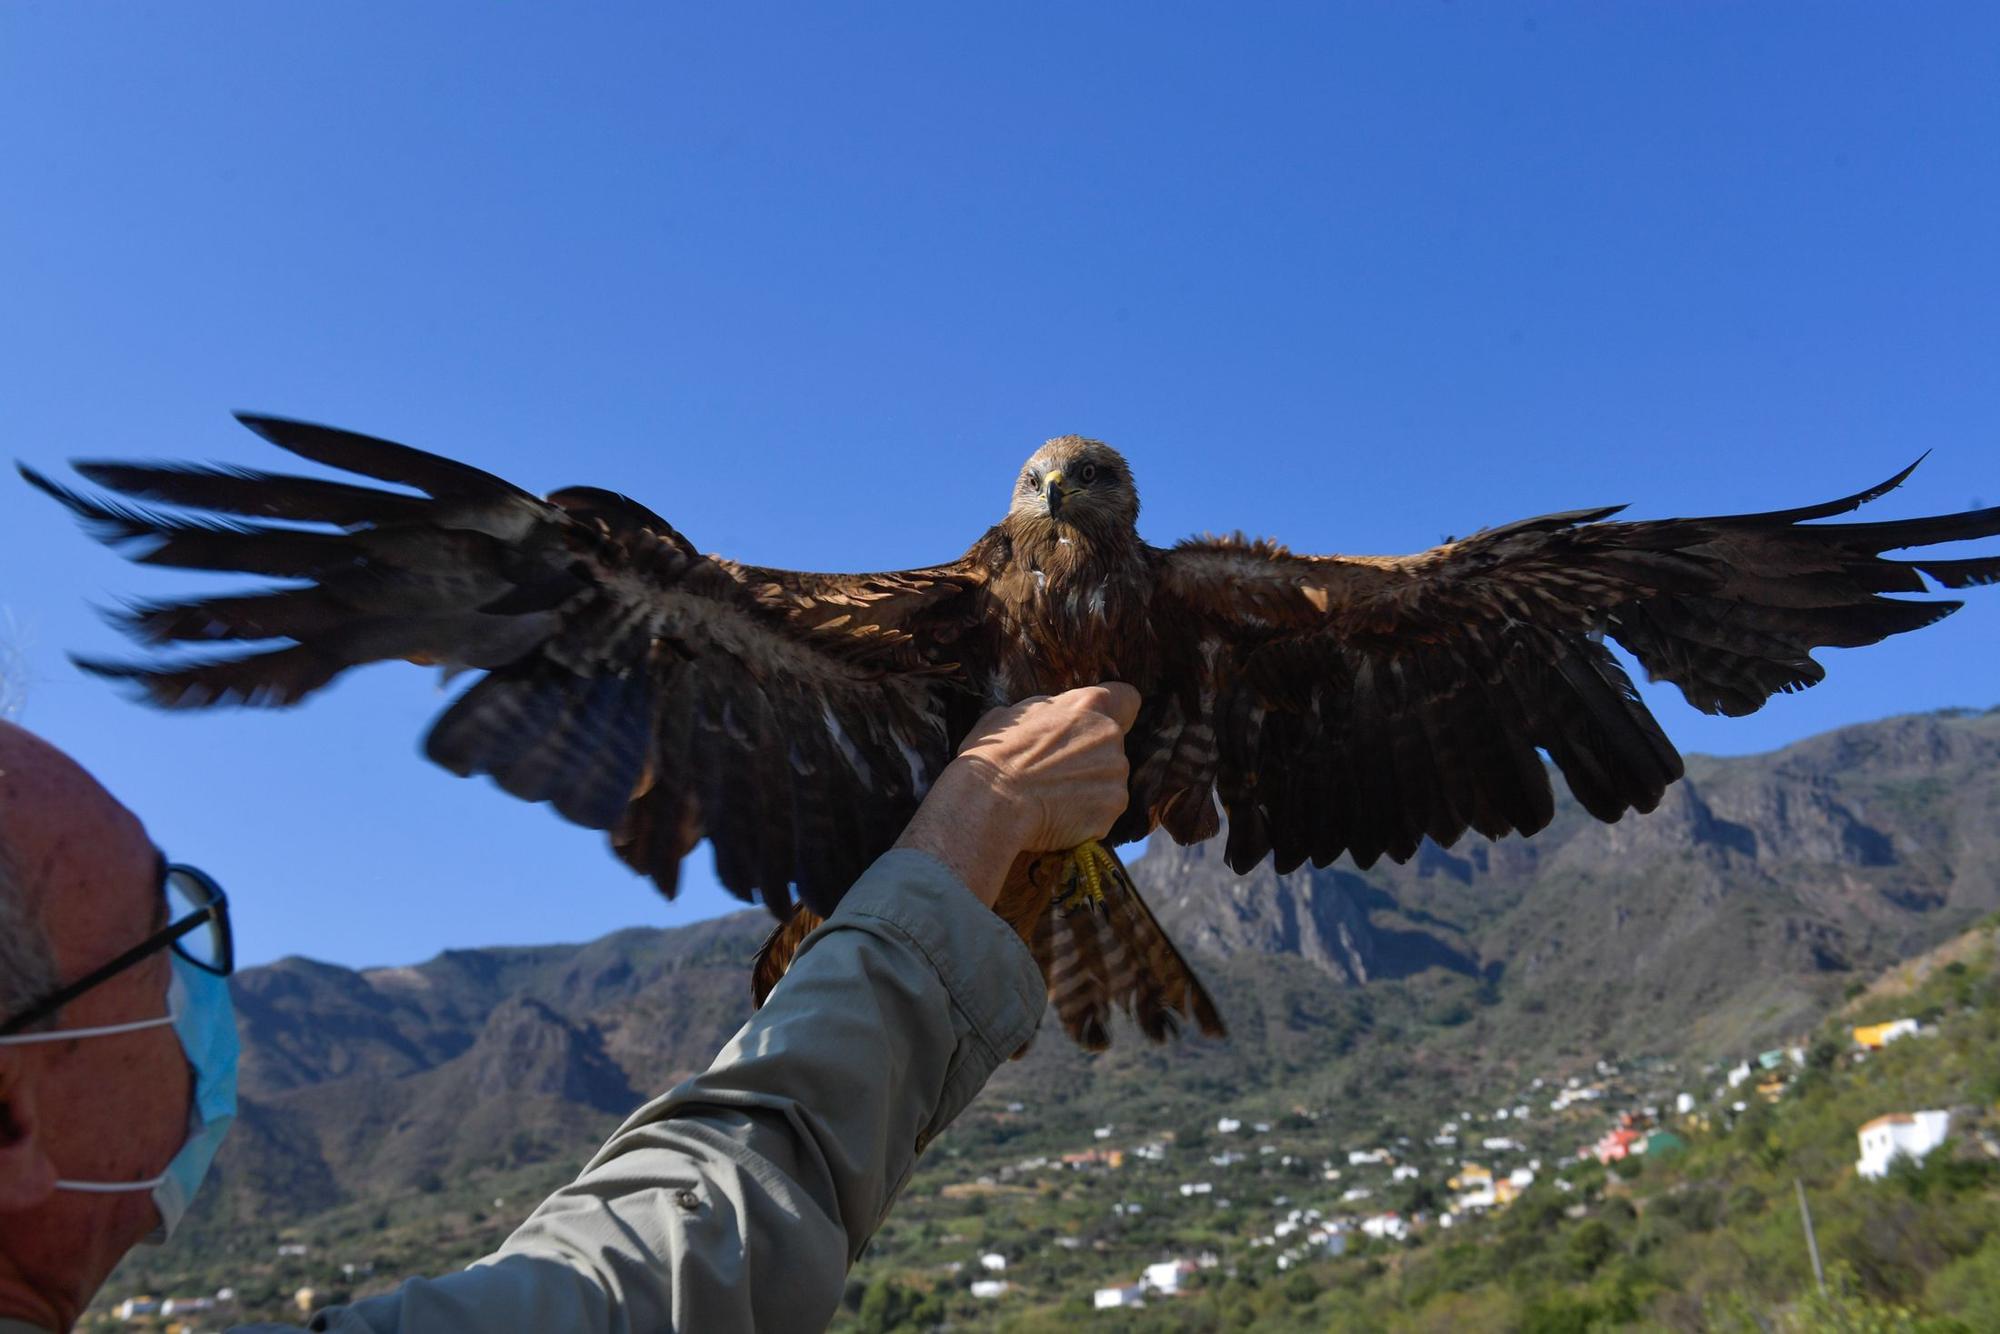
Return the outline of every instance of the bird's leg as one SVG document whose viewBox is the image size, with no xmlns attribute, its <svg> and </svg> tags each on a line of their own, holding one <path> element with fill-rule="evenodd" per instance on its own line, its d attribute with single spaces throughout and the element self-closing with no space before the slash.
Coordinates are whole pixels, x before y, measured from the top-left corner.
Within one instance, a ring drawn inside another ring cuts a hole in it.
<svg viewBox="0 0 2000 1334">
<path fill-rule="evenodd" d="M 1107 884 L 1116 886 L 1126 881 L 1124 869 L 1116 857 L 1099 842 L 1092 840 L 1061 854 L 1063 860 L 1054 903 L 1060 912 L 1094 911 L 1102 907 Z"/>
</svg>

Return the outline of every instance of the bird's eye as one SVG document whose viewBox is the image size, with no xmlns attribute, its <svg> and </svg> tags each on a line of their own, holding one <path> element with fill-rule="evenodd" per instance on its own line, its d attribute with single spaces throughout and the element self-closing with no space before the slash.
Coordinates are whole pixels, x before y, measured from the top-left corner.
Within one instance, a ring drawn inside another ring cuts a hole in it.
<svg viewBox="0 0 2000 1334">
<path fill-rule="evenodd" d="M 1094 463 L 1086 462 L 1079 471 L 1079 477 L 1083 483 L 1088 484 L 1094 481 L 1097 475 L 1098 468 Z"/>
<path fill-rule="evenodd" d="M 1030 472 L 1024 475 L 1024 485 L 1031 491 L 1039 491 L 1041 487 L 1041 478 L 1039 474 Z"/>
</svg>

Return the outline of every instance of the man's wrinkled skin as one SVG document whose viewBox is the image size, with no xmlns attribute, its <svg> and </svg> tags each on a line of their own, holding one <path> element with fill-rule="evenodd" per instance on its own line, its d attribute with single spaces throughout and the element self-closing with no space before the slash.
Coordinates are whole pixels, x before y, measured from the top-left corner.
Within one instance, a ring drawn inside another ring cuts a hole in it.
<svg viewBox="0 0 2000 1334">
<path fill-rule="evenodd" d="M 68 1329 L 123 1254 L 158 1225 L 158 1214 L 148 1191 L 94 1194 L 56 1190 L 54 1180 L 127 1181 L 156 1176 L 177 1152 L 187 1133 L 192 1077 L 172 1028 L 156 1027 L 128 1034 L 0 1048 L 0 1314 L 54 1329 Z M 139 820 L 63 752 L 16 726 L 0 721 L 0 841 L 20 889 L 51 940 L 60 979 L 74 979 L 130 948 L 163 924 L 156 851 Z M 164 1016 L 171 966 L 163 950 L 85 994 L 62 1011 L 57 1028 L 84 1028 Z"/>
<path fill-rule="evenodd" d="M 956 760 L 946 768 L 895 846 L 925 851 L 945 864 L 990 908 L 996 902 L 1014 859 L 1022 853 L 1063 850 L 1103 837 L 1126 806 L 1128 767 L 1123 741 L 1139 710 L 1140 694 L 1127 684 L 1113 682 L 1030 699 L 983 715 L 961 745 Z"/>
</svg>

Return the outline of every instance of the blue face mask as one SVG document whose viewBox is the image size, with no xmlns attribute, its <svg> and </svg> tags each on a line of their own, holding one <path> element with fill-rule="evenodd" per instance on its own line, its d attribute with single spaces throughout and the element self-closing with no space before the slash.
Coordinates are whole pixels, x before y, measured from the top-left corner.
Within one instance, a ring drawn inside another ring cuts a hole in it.
<svg viewBox="0 0 2000 1334">
<path fill-rule="evenodd" d="M 162 1224 L 146 1239 L 156 1244 L 170 1237 L 185 1215 L 235 1115 L 238 1053 L 237 1027 L 227 980 L 172 954 L 167 1017 L 122 1024 L 0 1037 L 0 1045 L 69 1040 L 130 1032 L 172 1024 L 194 1077 L 187 1139 L 159 1176 L 135 1182 L 117 1183 L 57 1179 L 56 1188 L 93 1194 L 151 1190 Z"/>
</svg>

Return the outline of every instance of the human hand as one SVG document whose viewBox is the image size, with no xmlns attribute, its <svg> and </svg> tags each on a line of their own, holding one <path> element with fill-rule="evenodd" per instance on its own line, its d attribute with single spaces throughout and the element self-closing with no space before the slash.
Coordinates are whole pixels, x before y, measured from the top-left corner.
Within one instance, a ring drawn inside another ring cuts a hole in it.
<svg viewBox="0 0 2000 1334">
<path fill-rule="evenodd" d="M 1020 852 L 1067 849 L 1105 835 L 1126 806 L 1129 769 L 1123 742 L 1141 704 L 1138 692 L 1122 682 L 1070 690 L 1054 697 L 1038 696 L 982 716 L 961 745 L 956 764 L 970 769 L 998 796 L 1021 815 Z"/>
<path fill-rule="evenodd" d="M 1013 860 L 1022 853 L 1070 848 L 1106 834 L 1126 805 L 1128 770 L 1123 741 L 1141 706 L 1138 692 L 1124 683 L 1113 682 L 1030 699 L 987 713 L 972 727 L 952 764 L 946 767 L 896 846 L 922 849 L 946 864 L 989 906 L 995 901 Z"/>
</svg>

